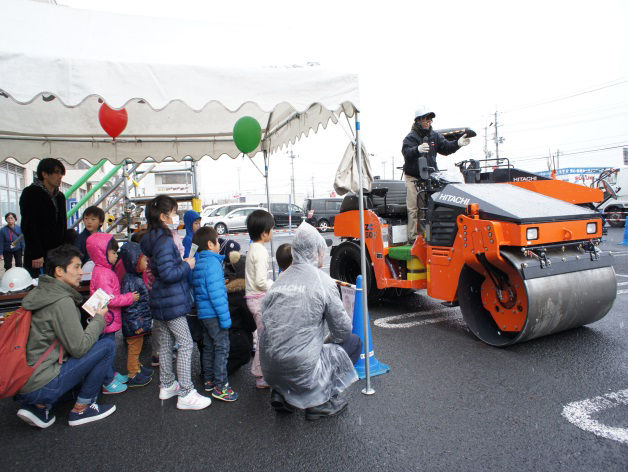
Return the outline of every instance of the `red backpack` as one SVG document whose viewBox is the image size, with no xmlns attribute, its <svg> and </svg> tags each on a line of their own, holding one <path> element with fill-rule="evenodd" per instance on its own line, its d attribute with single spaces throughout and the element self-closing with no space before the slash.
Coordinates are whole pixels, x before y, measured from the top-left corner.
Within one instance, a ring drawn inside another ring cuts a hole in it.
<svg viewBox="0 0 628 472">
<path fill-rule="evenodd" d="M 26 349 L 30 331 L 32 312 L 19 307 L 0 327 L 0 399 L 15 395 L 27 382 L 33 373 L 59 343 L 58 338 L 52 344 L 32 367 L 27 364 L 26 357 Z M 62 363 L 63 355 L 63 347 L 62 345 L 58 363 Z"/>
</svg>

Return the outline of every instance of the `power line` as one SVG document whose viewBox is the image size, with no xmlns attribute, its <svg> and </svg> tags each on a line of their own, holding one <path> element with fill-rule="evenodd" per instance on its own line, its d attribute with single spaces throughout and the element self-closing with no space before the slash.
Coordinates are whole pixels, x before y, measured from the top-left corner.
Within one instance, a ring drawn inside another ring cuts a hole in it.
<svg viewBox="0 0 628 472">
<path fill-rule="evenodd" d="M 611 146 L 623 144 L 626 139 L 628 139 L 628 135 L 622 134 L 623 135 L 607 136 L 594 139 L 565 142 L 555 144 L 552 146 L 558 149 L 564 149 L 576 145 L 580 145 L 588 143 L 594 143 L 587 146 Z M 535 153 L 530 155 L 536 155 L 537 150 L 541 149 L 545 150 L 547 146 L 542 145 L 540 146 L 536 146 L 520 147 L 516 148 L 520 151 L 527 151 L 533 153 Z M 610 142 L 607 140 L 620 138 L 620 141 Z M 576 146 L 575 150 L 582 149 L 582 147 L 578 148 Z M 521 157 L 528 157 L 527 154 Z"/>
<path fill-rule="evenodd" d="M 563 153 L 561 151 L 561 156 L 575 155 L 601 151 L 606 150 L 622 148 L 628 146 L 628 143 L 622 143 L 622 144 L 614 146 L 605 147 L 587 150 L 583 150 Z M 510 161 L 515 162 L 519 162 L 536 160 L 547 159 L 547 155 L 542 156 L 538 156 L 526 158 L 510 158 Z"/>
<path fill-rule="evenodd" d="M 518 111 L 530 108 L 548 104 L 572 98 L 599 91 L 608 88 L 620 85 L 628 82 L 628 78 L 623 78 L 623 77 L 613 81 L 602 84 L 598 86 L 568 95 L 555 98 L 543 101 L 509 109 L 502 112 L 507 113 L 515 111 Z"/>
<path fill-rule="evenodd" d="M 592 114 L 596 114 L 602 112 L 608 112 L 624 108 L 628 106 L 628 101 L 613 104 L 609 106 L 605 106 L 583 109 L 564 114 L 554 115 L 546 112 L 541 118 L 537 116 L 533 119 L 528 119 L 523 121 L 517 120 L 510 120 L 504 125 L 509 127 L 513 126 L 514 127 L 544 123 L 562 120 L 568 118 L 573 118 L 578 117 L 581 115 L 588 116 Z M 620 112 L 621 115 L 624 112 Z"/>
<path fill-rule="evenodd" d="M 527 128 L 510 130 L 511 126 L 515 128 L 522 125 L 511 125 L 505 124 L 499 126 L 504 126 L 509 129 L 508 134 L 519 133 L 546 129 L 551 128 L 570 126 L 585 123 L 589 123 L 611 119 L 619 116 L 623 116 L 628 115 L 628 112 L 622 112 L 624 113 L 619 113 L 596 118 L 589 118 L 581 120 L 553 124 L 544 124 L 540 126 L 533 127 Z M 540 121 L 539 124 L 545 123 L 546 122 Z"/>
</svg>

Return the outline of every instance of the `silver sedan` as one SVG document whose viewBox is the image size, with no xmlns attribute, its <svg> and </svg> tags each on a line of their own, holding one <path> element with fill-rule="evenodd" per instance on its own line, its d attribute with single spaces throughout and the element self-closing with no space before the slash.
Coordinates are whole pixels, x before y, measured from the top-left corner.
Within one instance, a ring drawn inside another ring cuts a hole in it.
<svg viewBox="0 0 628 472">
<path fill-rule="evenodd" d="M 240 208 L 233 210 L 225 215 L 207 218 L 205 226 L 213 226 L 219 235 L 223 235 L 229 232 L 240 230 L 246 230 L 246 219 L 253 211 L 261 209 L 258 207 L 247 207 L 243 208 Z"/>
</svg>

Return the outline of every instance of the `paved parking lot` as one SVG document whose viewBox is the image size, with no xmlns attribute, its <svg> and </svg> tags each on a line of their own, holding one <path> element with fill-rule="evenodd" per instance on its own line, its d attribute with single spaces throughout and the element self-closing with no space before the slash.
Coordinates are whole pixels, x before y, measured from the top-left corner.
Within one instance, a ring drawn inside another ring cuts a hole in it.
<svg viewBox="0 0 628 472">
<path fill-rule="evenodd" d="M 475 339 L 467 329 L 457 308 L 446 308 L 421 292 L 399 299 L 386 299 L 370 307 L 376 357 L 391 366 L 391 373 L 373 378 L 374 396 L 360 394 L 364 380 L 349 389 L 349 408 L 340 417 L 312 423 L 305 422 L 302 413 L 278 417 L 270 408 L 267 392 L 255 391 L 253 379 L 245 367 L 230 379 L 240 398 L 234 405 L 215 401 L 208 409 L 197 413 L 176 411 L 174 400 L 159 402 L 157 380 L 147 387 L 104 400 L 116 403 L 118 411 L 105 421 L 70 429 L 65 420 L 70 404 L 57 407 L 57 424 L 42 432 L 25 425 L 15 416 L 16 408 L 11 400 L 0 400 L 0 470 L 117 470 L 238 470 L 255 471 L 382 470 L 393 471 L 426 470 L 509 470 L 628 471 L 628 246 L 619 246 L 624 230 L 611 228 L 603 249 L 616 252 L 615 267 L 618 278 L 618 295 L 610 314 L 591 325 L 503 349 L 493 348 Z M 289 234 L 276 234 L 275 247 L 291 238 Z M 246 251 L 247 237 L 237 236 Z M 122 351 L 117 358 L 120 368 L 124 366 Z"/>
</svg>

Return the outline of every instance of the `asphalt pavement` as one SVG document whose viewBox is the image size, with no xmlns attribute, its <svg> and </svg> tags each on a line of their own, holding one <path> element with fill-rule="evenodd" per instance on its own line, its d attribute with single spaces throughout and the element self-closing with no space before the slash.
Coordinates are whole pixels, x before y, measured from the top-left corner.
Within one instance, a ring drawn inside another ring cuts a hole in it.
<svg viewBox="0 0 628 472">
<path fill-rule="evenodd" d="M 490 347 L 474 338 L 461 319 L 459 309 L 445 307 L 421 292 L 400 298 L 383 300 L 369 307 L 376 358 L 392 367 L 390 373 L 372 378 L 375 395 L 362 395 L 363 380 L 348 390 L 349 407 L 340 417 L 306 423 L 302 412 L 284 416 L 276 415 L 269 405 L 269 392 L 255 390 L 253 379 L 246 366 L 229 379 L 241 398 L 232 405 L 215 400 L 208 409 L 198 412 L 177 411 L 175 400 L 159 401 L 157 376 L 148 387 L 104 398 L 103 402 L 116 404 L 117 412 L 103 421 L 74 428 L 67 426 L 68 403 L 56 408 L 57 424 L 42 432 L 26 425 L 16 417 L 16 406 L 10 399 L 0 400 L 0 470 L 170 470 L 305 471 L 334 470 L 355 471 L 374 470 L 399 471 L 431 470 L 464 471 L 505 470 L 628 471 L 628 246 L 620 246 L 624 230 L 611 228 L 602 249 L 615 252 L 615 269 L 619 285 L 617 298 L 611 312 L 594 324 L 502 349 Z M 124 372 L 124 352 L 120 338 L 117 365 Z M 277 233 L 273 247 L 290 240 L 290 234 Z M 245 251 L 248 244 L 246 236 L 237 236 Z M 200 388 L 197 358 L 195 380 Z M 143 359 L 147 364 L 151 352 L 144 351 Z"/>
</svg>

